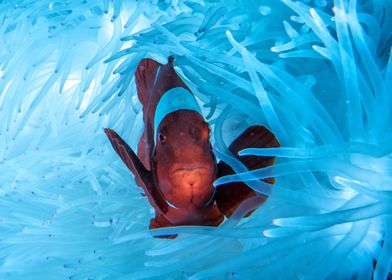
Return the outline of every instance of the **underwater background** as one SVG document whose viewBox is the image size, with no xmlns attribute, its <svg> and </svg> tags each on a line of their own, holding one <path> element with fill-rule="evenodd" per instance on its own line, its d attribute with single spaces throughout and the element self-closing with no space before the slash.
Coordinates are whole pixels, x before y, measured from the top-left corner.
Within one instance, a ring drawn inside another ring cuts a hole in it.
<svg viewBox="0 0 392 280">
<path fill-rule="evenodd" d="M 78 0 L 6 1 L 0 1 L 0 279 L 373 279 L 388 279 L 392 259 L 392 65 L 391 58 L 392 26 L 392 1 L 374 0 L 276 0 L 164 1 Z M 241 219 L 242 211 L 216 228 L 190 226 L 156 230 L 154 234 L 180 234 L 175 240 L 153 238 L 147 226 L 154 213 L 131 174 L 114 152 L 103 131 L 106 126 L 114 129 L 135 149 L 143 129 L 142 112 L 136 91 L 134 72 L 141 58 L 149 57 L 165 64 L 169 55 L 175 56 L 175 68 L 196 96 L 212 129 L 212 142 L 218 158 L 225 158 L 239 174 L 220 179 L 217 183 L 243 180 L 259 193 L 270 197 L 250 218 Z M 249 172 L 234 159 L 227 147 L 245 128 L 254 124 L 265 125 L 276 135 L 281 144 L 280 148 L 243 150 L 242 154 L 277 157 L 276 166 Z M 276 182 L 273 186 L 257 180 L 275 176 Z"/>
</svg>

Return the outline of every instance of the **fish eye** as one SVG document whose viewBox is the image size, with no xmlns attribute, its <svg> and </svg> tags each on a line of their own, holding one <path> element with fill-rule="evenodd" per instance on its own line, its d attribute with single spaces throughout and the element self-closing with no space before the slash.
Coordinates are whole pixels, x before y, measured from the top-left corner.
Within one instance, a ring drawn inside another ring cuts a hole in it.
<svg viewBox="0 0 392 280">
<path fill-rule="evenodd" d="M 166 135 L 162 134 L 164 133 L 159 133 L 159 137 L 158 135 L 159 140 L 162 144 L 166 143 Z"/>
<path fill-rule="evenodd" d="M 190 131 L 191 135 L 196 136 L 198 136 L 200 134 L 200 130 L 194 126 L 191 126 Z"/>
</svg>

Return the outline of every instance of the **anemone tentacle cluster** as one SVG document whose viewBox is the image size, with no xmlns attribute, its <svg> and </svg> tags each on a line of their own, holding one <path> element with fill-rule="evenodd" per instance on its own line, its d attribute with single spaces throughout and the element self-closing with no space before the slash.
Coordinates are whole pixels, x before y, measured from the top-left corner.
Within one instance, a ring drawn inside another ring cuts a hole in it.
<svg viewBox="0 0 392 280">
<path fill-rule="evenodd" d="M 392 195 L 392 63 L 391 59 L 392 25 L 392 2 L 375 0 L 303 0 L 299 1 L 171 0 L 158 1 L 88 0 L 0 1 L 0 279 L 13 279 L 207 279 L 386 279 L 391 271 L 392 253 Z M 154 239 L 146 226 L 153 213 L 126 168 L 113 152 L 103 133 L 104 126 L 115 129 L 135 148 L 143 129 L 142 114 L 135 87 L 134 72 L 141 58 L 150 57 L 164 63 L 171 54 L 175 57 L 176 69 L 195 94 L 212 128 L 212 140 L 217 156 L 229 162 L 237 174 L 219 179 L 215 185 L 241 180 L 270 199 L 250 217 L 241 220 L 244 211 L 240 211 L 218 228 L 188 226 L 155 230 L 154 234 L 180 234 L 176 240 Z M 250 172 L 230 154 L 227 146 L 244 128 L 254 124 L 265 125 L 275 133 L 281 144 L 280 148 L 248 149 L 241 151 L 241 155 L 277 156 L 276 166 Z M 270 177 L 277 178 L 273 186 L 258 180 Z"/>
</svg>

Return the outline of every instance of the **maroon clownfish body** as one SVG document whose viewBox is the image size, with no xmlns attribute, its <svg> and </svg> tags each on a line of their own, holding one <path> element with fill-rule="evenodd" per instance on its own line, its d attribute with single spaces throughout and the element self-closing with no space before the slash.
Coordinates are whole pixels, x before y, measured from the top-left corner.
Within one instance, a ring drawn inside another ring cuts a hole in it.
<svg viewBox="0 0 392 280">
<path fill-rule="evenodd" d="M 217 163 L 209 140 L 210 130 L 209 126 L 199 112 L 192 110 L 176 110 L 165 116 L 159 124 L 154 124 L 157 107 L 163 95 L 173 88 L 183 88 L 190 93 L 189 89 L 174 70 L 172 56 L 165 66 L 151 59 L 143 59 L 139 64 L 135 75 L 139 99 L 143 105 L 144 131 L 138 145 L 138 157 L 118 134 L 109 128 L 104 130 L 117 153 L 135 176 L 137 184 L 142 187 L 150 203 L 154 207 L 156 214 L 155 218 L 150 221 L 150 228 L 156 228 L 180 225 L 196 225 L 217 226 L 223 221 L 224 216 L 229 217 L 245 199 L 254 197 L 260 205 L 266 198 L 259 195 L 242 183 L 235 183 L 220 187 L 215 191 L 213 184 L 217 177 L 233 174 L 233 170 L 223 162 Z M 260 125 L 249 128 L 232 143 L 229 148 L 235 156 L 241 149 L 253 147 L 277 147 L 279 144 L 273 134 Z M 274 157 L 237 157 L 250 169 L 261 168 L 274 163 Z"/>
</svg>

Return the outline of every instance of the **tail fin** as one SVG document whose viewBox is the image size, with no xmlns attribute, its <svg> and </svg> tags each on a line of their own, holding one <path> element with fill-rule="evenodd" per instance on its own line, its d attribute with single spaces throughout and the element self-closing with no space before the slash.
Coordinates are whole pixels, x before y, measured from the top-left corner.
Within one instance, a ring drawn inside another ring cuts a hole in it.
<svg viewBox="0 0 392 280">
<path fill-rule="evenodd" d="M 157 77 L 159 67 L 162 65 L 155 60 L 148 58 L 142 60 L 139 64 L 135 73 L 137 90 L 138 92 L 138 98 L 144 107 L 147 103 L 149 94 L 153 87 Z"/>
<path fill-rule="evenodd" d="M 238 152 L 246 148 L 278 147 L 281 146 L 275 137 L 269 130 L 262 126 L 252 126 L 244 132 L 230 145 L 229 150 L 250 170 L 259 169 L 268 166 L 273 165 L 275 161 L 275 157 L 238 156 Z M 230 217 L 233 213 L 240 205 L 244 201 L 250 198 L 258 195 L 255 191 L 251 189 L 245 184 L 241 182 L 236 182 L 220 186 L 216 189 L 216 201 L 219 209 L 226 217 Z M 235 173 L 233 169 L 223 161 L 218 164 L 218 176 L 220 177 L 233 174 Z M 260 204 L 266 200 L 266 197 L 260 196 L 259 204 Z M 273 184 L 275 179 L 270 178 L 265 180 L 267 182 Z M 251 211 L 248 215 L 252 213 Z"/>
</svg>

